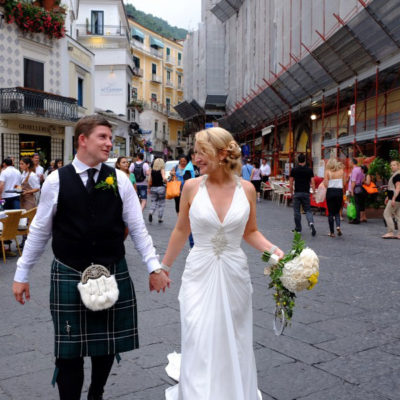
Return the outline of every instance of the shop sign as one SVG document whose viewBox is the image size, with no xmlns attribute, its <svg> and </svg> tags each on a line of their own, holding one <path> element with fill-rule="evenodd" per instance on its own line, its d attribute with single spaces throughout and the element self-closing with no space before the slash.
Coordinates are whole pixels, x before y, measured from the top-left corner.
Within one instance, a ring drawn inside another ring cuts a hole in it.
<svg viewBox="0 0 400 400">
<path fill-rule="evenodd" d="M 262 144 L 262 138 L 260 137 L 261 138 L 256 138 L 254 142 L 255 146 L 258 146 Z"/>
<path fill-rule="evenodd" d="M 293 169 L 294 165 L 293 163 L 285 163 L 285 175 L 288 176 L 290 175 L 290 170 Z"/>
<path fill-rule="evenodd" d="M 18 129 L 19 131 L 26 132 L 32 132 L 46 134 L 50 134 L 51 132 L 51 127 L 49 126 L 32 123 L 26 122 L 21 122 L 15 121 L 15 127 L 14 124 L 10 124 L 9 128 Z"/>
</svg>

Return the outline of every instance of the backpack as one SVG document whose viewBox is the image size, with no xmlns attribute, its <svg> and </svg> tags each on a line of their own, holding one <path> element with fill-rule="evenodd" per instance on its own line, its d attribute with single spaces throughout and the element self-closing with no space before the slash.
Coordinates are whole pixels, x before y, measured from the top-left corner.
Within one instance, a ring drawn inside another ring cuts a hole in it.
<svg viewBox="0 0 400 400">
<path fill-rule="evenodd" d="M 139 164 L 138 163 L 134 163 L 134 170 L 133 172 L 135 176 L 136 182 L 142 182 L 146 179 L 143 168 L 144 162 L 143 162 Z"/>
</svg>

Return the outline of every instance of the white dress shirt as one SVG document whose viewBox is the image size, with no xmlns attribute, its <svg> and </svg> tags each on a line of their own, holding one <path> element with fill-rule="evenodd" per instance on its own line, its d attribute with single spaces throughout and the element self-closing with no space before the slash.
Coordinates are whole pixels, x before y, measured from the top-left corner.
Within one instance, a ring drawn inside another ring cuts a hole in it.
<svg viewBox="0 0 400 400">
<path fill-rule="evenodd" d="M 271 169 L 268 163 L 264 164 L 266 165 L 261 164 L 260 168 L 261 172 L 261 175 L 264 176 L 270 176 L 271 172 Z"/>
<path fill-rule="evenodd" d="M 4 182 L 4 186 L 2 196 L 4 199 L 18 196 L 18 194 L 14 192 L 7 192 L 10 191 L 15 190 L 15 186 L 21 184 L 21 175 L 19 171 L 12 166 L 8 166 L 8 167 L 4 169 L 1 173 L 0 178 L 0 182 Z"/>
<path fill-rule="evenodd" d="M 57 170 L 48 176 L 42 187 L 40 201 L 36 215 L 31 224 L 29 235 L 24 247 L 22 256 L 17 260 L 17 267 L 14 278 L 15 282 L 28 282 L 29 273 L 32 268 L 44 251 L 47 242 L 51 236 L 53 219 L 56 213 L 59 190 L 59 175 Z M 152 241 L 145 225 L 139 200 L 133 186 L 127 176 L 121 171 L 117 169 L 116 173 L 118 185 L 118 190 L 123 203 L 123 213 L 122 217 L 136 248 L 142 256 L 142 260 L 146 263 L 149 273 L 161 267 Z M 76 156 L 72 163 L 76 171 L 80 176 L 85 186 L 88 178 L 87 170 L 91 168 L 79 160 Z M 100 172 L 101 163 L 93 168 L 95 168 Z M 99 172 L 96 172 L 94 178 L 96 182 Z"/>
</svg>

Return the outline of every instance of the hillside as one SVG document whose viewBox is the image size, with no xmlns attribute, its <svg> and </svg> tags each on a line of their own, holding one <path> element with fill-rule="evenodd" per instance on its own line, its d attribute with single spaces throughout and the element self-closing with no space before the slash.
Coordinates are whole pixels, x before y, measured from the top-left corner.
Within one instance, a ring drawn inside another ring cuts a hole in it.
<svg viewBox="0 0 400 400">
<path fill-rule="evenodd" d="M 172 39 L 185 39 L 187 32 L 187 30 L 169 25 L 168 22 L 158 17 L 148 14 L 136 9 L 133 5 L 129 4 L 125 4 L 126 14 L 133 19 L 138 23 L 151 30 L 165 37 Z"/>
</svg>

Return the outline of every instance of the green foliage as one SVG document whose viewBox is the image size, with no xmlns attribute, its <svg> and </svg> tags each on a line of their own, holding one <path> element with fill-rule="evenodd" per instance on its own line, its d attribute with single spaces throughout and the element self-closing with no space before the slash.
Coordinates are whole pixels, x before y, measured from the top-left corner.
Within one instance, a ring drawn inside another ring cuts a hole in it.
<svg viewBox="0 0 400 400">
<path fill-rule="evenodd" d="M 391 161 L 397 160 L 395 161 L 400 161 L 400 155 L 398 150 L 397 150 L 394 149 L 389 151 L 389 157 Z"/>
<path fill-rule="evenodd" d="M 151 30 L 169 39 L 173 39 L 184 40 L 188 32 L 184 28 L 173 27 L 166 21 L 162 19 L 151 14 L 147 14 L 141 11 L 136 9 L 132 4 L 125 4 L 126 14 L 133 19 L 138 23 Z"/>
<path fill-rule="evenodd" d="M 271 282 L 270 280 L 269 288 L 275 288 L 274 298 L 278 312 L 278 317 L 280 314 L 280 310 L 283 310 L 287 321 L 290 321 L 293 315 L 293 311 L 295 304 L 296 295 L 284 287 L 280 279 L 282 275 L 284 266 L 287 262 L 292 260 L 300 254 L 305 247 L 305 243 L 302 239 L 301 234 L 295 231 L 291 251 L 286 254 L 276 265 L 271 267 L 270 276 Z M 268 262 L 272 255 L 266 251 L 261 257 L 263 261 Z"/>
<path fill-rule="evenodd" d="M 387 182 L 390 177 L 391 173 L 390 164 L 385 160 L 379 157 L 376 157 L 371 163 L 369 166 L 368 174 L 376 177 L 378 176 L 383 180 Z"/>
</svg>

